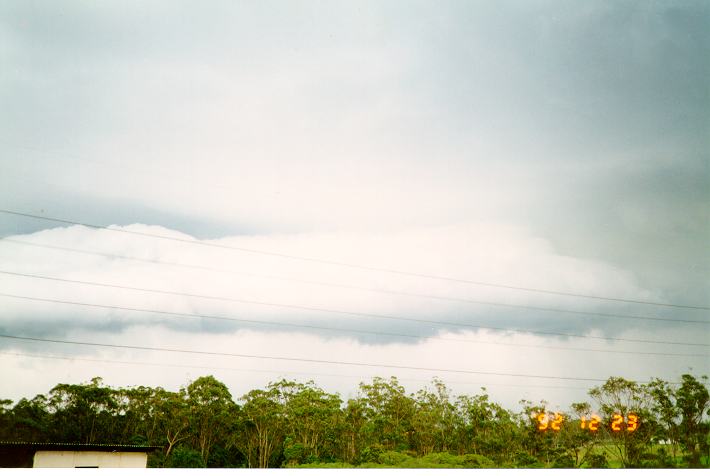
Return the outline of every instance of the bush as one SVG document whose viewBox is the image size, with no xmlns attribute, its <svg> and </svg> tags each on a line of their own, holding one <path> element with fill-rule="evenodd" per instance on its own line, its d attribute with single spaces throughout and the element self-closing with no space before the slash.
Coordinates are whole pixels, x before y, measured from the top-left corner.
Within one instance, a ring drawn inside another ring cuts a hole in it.
<svg viewBox="0 0 710 476">
<path fill-rule="evenodd" d="M 418 459 L 417 462 L 419 465 L 414 467 L 437 468 L 463 468 L 465 463 L 465 458 L 462 456 L 458 456 L 445 452 L 439 453 L 431 453 Z"/>
<path fill-rule="evenodd" d="M 166 467 L 173 468 L 205 468 L 205 463 L 201 455 L 198 451 L 189 448 L 181 447 L 176 447 L 166 461 Z"/>
<path fill-rule="evenodd" d="M 353 466 L 345 462 L 318 462 L 314 463 L 310 463 L 294 466 L 297 468 L 319 468 L 334 469 L 353 468 Z"/>
<path fill-rule="evenodd" d="M 607 458 L 604 454 L 593 454 L 588 456 L 587 460 L 590 468 L 608 468 L 609 466 Z"/>
<path fill-rule="evenodd" d="M 454 455 L 447 452 L 435 453 L 431 453 L 423 457 L 415 458 L 405 453 L 393 451 L 385 451 L 380 454 L 376 462 L 370 461 L 364 462 L 357 467 L 361 468 L 438 468 L 442 469 L 485 468 L 495 467 L 494 462 L 484 456 L 475 454 L 458 455 Z"/>
<path fill-rule="evenodd" d="M 215 445 L 210 452 L 206 466 L 209 468 L 237 468 L 246 466 L 244 456 L 241 452 L 234 448 L 228 449 L 220 445 Z"/>
<path fill-rule="evenodd" d="M 284 466 L 289 467 L 295 466 L 307 462 L 304 457 L 306 452 L 306 449 L 303 444 L 293 442 L 291 438 L 286 438 L 283 448 Z"/>
<path fill-rule="evenodd" d="M 528 453 L 524 452 L 519 452 L 515 454 L 515 467 L 520 468 L 540 468 L 545 467 L 539 460 Z"/>
<path fill-rule="evenodd" d="M 496 467 L 495 463 L 490 459 L 482 455 L 474 454 L 464 454 L 463 457 L 463 468 L 492 468 Z"/>
<path fill-rule="evenodd" d="M 387 451 L 380 454 L 377 460 L 378 463 L 388 466 L 401 467 L 411 460 L 413 459 L 406 454 L 393 451 Z"/>
<path fill-rule="evenodd" d="M 363 449 L 360 455 L 360 462 L 378 462 L 380 455 L 384 452 L 384 448 L 378 444 L 374 444 L 376 445 L 369 446 Z"/>
<path fill-rule="evenodd" d="M 575 468 L 575 461 L 570 455 L 566 454 L 561 454 L 554 459 L 552 467 L 555 468 Z"/>
</svg>

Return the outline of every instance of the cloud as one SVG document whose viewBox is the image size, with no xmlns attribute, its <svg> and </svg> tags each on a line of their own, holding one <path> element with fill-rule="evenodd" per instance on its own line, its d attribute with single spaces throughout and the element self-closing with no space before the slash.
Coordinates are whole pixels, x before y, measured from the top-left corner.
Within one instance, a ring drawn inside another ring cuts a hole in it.
<svg viewBox="0 0 710 476">
<path fill-rule="evenodd" d="M 525 4 L 359 2 L 355 4 L 215 2 L 206 7 L 176 2 L 41 5 L 19 1 L 0 5 L 0 160 L 0 202 L 9 209 L 255 249 L 484 281 L 644 300 L 704 304 L 707 293 L 707 168 L 707 5 L 593 3 L 582 7 L 556 2 Z M 75 227 L 44 230 L 48 223 L 0 215 L 0 236 L 98 252 L 189 264 L 194 267 L 167 266 L 0 242 L 1 267 L 30 273 L 256 301 L 517 329 L 694 342 L 708 334 L 698 325 L 606 318 L 468 303 L 461 299 L 679 319 L 698 319 L 698 312 L 615 304 L 394 275 L 222 250 Z M 3 292 L 66 300 L 414 336 L 347 333 L 211 319 L 195 319 L 0 298 L 5 306 L 0 322 L 4 332 L 151 342 L 149 328 L 170 340 L 219 348 L 257 343 L 263 348 L 318 349 L 325 355 L 352 354 L 404 360 L 408 354 L 454 366 L 462 358 L 492 369 L 491 353 L 446 353 L 444 336 L 571 345 L 577 340 L 498 332 L 485 335 L 471 327 L 416 322 L 70 284 L 4 275 L 0 279 Z M 663 364 L 639 357 L 574 355 L 562 369 L 560 356 L 539 351 L 529 364 L 574 373 L 586 357 L 606 376 L 618 368 L 630 377 L 656 370 L 668 376 L 683 366 L 678 359 Z M 12 381 L 20 368 L 61 370 L 63 364 L 6 356 Z M 510 348 L 494 354 L 512 368 L 527 368 Z M 648 345 L 599 342 L 601 348 L 644 350 Z M 68 376 L 88 375 L 96 364 L 76 362 Z M 184 369 L 164 381 L 184 383 Z M 689 358 L 681 362 L 703 369 L 707 364 Z M 115 379 L 130 379 L 130 371 L 115 371 Z"/>
<path fill-rule="evenodd" d="M 544 399 L 563 409 L 571 402 L 585 400 L 586 390 L 601 382 L 575 379 L 604 379 L 613 374 L 640 381 L 653 377 L 674 380 L 692 364 L 696 370 L 704 365 L 703 358 L 680 358 L 575 352 L 545 349 L 548 340 L 540 337 L 518 335 L 505 340 L 509 343 L 527 346 L 506 348 L 493 345 L 428 339 L 417 343 L 368 344 L 346 337 L 330 339 L 299 332 L 268 333 L 245 330 L 221 334 L 187 333 L 140 325 L 133 328 L 99 336 L 89 331 L 73 331 L 70 338 L 80 341 L 123 344 L 138 346 L 184 349 L 243 356 L 181 354 L 164 352 L 82 347 L 69 348 L 65 345 L 40 343 L 2 351 L 5 380 L 17 383 L 3 389 L 4 397 L 14 398 L 45 392 L 57 382 L 82 382 L 100 374 L 109 385 L 120 386 L 145 385 L 176 389 L 201 375 L 212 374 L 227 384 L 235 397 L 279 379 L 313 380 L 329 391 L 338 392 L 346 399 L 356 396 L 357 384 L 376 376 L 397 376 L 410 392 L 421 388 L 435 376 L 440 377 L 456 394 L 480 392 L 480 387 L 487 387 L 494 399 L 513 409 L 522 398 L 534 401 Z M 481 332 L 467 332 L 463 334 L 445 334 L 441 336 L 487 341 L 498 341 L 497 335 Z M 288 360 L 293 358 L 323 360 L 342 363 L 312 363 Z M 508 374 L 562 377 L 566 379 L 514 377 Z M 286 360 L 249 358 L 244 355 L 278 357 Z M 624 350 L 624 346 L 610 345 L 608 350 Z M 382 364 L 409 367 L 414 369 L 383 367 Z M 347 365 L 341 362 L 370 364 L 374 366 Z"/>
<path fill-rule="evenodd" d="M 604 311 L 605 305 L 555 296 L 407 276 L 199 245 L 199 243 L 324 259 L 344 263 L 510 285 L 640 300 L 657 299 L 653 292 L 640 288 L 631 273 L 602 263 L 557 255 L 546 240 L 530 236 L 523 230 L 490 222 L 392 232 L 362 233 L 319 233 L 288 235 L 240 236 L 185 243 L 80 227 L 58 228 L 0 241 L 5 271 L 195 295 L 222 297 L 231 301 L 91 286 L 6 275 L 1 277 L 6 293 L 108 305 L 261 320 L 267 319 L 360 329 L 367 326 L 396 332 L 417 330 L 416 335 L 428 336 L 437 333 L 436 327 L 420 329 L 423 325 L 406 321 L 371 318 L 314 310 L 321 309 L 467 324 L 541 329 L 540 325 L 583 332 L 594 328 L 601 321 L 573 314 L 547 313 L 463 302 L 456 299 L 516 305 Z M 148 318 L 145 314 L 81 308 L 66 305 L 16 302 L 9 304 L 8 315 L 25 322 L 51 314 L 62 329 L 95 325 L 102 318 L 112 317 L 115 325 L 136 323 Z M 159 235 L 193 241 L 188 235 L 154 226 L 133 225 L 111 229 Z M 94 252 L 101 256 L 23 245 L 14 241 Z M 174 318 L 174 327 L 194 331 L 195 321 Z M 221 329 L 229 322 L 205 321 L 199 327 Z M 187 265 L 183 266 L 160 265 L 152 261 Z M 51 326 L 42 325 L 43 331 L 51 333 Z M 137 260 L 118 259 L 114 256 L 127 256 Z"/>
</svg>

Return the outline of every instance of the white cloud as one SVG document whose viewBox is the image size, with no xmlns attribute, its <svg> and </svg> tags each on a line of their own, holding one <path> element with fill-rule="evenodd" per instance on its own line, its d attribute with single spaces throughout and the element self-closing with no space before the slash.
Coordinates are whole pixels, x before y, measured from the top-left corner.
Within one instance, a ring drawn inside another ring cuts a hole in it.
<svg viewBox="0 0 710 476">
<path fill-rule="evenodd" d="M 524 374 L 600 377 L 617 374 L 644 379 L 659 371 L 670 378 L 689 361 L 702 367 L 702 359 L 564 351 L 544 346 L 651 351 L 659 347 L 571 338 L 564 340 L 514 333 L 502 334 L 463 328 L 446 330 L 435 325 L 87 286 L 0 274 L 1 292 L 35 297 L 158 310 L 422 336 L 418 339 L 388 336 L 346 335 L 290 327 L 230 326 L 220 322 L 2 298 L 4 311 L 0 326 L 10 333 L 97 342 L 342 361 L 354 361 L 433 368 L 465 369 Z M 255 276 L 260 275 L 440 296 L 594 310 L 600 305 L 565 298 L 360 270 L 73 226 L 9 238 L 14 240 L 226 270 L 221 272 L 86 255 L 0 241 L 2 270 L 72 279 L 238 299 L 502 327 L 570 329 L 585 333 L 590 328 L 583 317 L 532 312 L 512 312 L 489 306 L 323 286 Z M 639 299 L 653 298 L 653 292 L 639 288 L 630 273 L 602 263 L 558 256 L 545 240 L 529 236 L 523 229 L 489 223 L 390 232 L 370 233 L 334 233 L 229 237 L 207 243 L 476 280 Z M 130 361 L 175 363 L 212 367 L 239 394 L 279 376 L 262 370 L 289 372 L 313 372 L 317 374 L 344 374 L 352 377 L 311 376 L 318 382 L 345 395 L 353 391 L 361 375 L 394 375 L 415 380 L 414 389 L 436 374 L 452 382 L 486 382 L 490 384 L 520 384 L 521 379 L 357 367 L 169 354 L 49 344 L 31 344 L 2 340 L 5 352 L 46 353 Z M 81 380 L 99 374 L 118 385 L 146 383 L 174 387 L 211 370 L 73 362 L 3 355 L 3 381 L 14 381 L 12 396 L 44 391 L 60 379 Z M 510 403 L 520 396 L 540 396 L 547 390 L 500 386 L 495 393 Z M 190 239 L 184 234 L 158 227 L 135 225 L 116 229 Z M 614 337 L 655 335 L 630 322 Z M 692 339 L 692 329 L 678 329 L 675 339 Z M 577 398 L 580 390 L 560 390 L 559 398 Z M 255 372 L 237 373 L 220 367 L 256 368 Z M 531 385 L 553 385 L 561 382 L 529 379 Z M 15 379 L 18 372 L 37 376 L 20 381 Z M 580 386 L 578 382 L 562 382 L 563 386 Z"/>
<path fill-rule="evenodd" d="M 86 381 L 94 376 L 102 376 L 108 384 L 116 386 L 148 385 L 176 389 L 201 375 L 212 374 L 227 384 L 235 397 L 279 379 L 312 380 L 330 391 L 338 392 L 345 398 L 355 396 L 358 382 L 374 377 L 396 375 L 411 392 L 422 387 L 435 376 L 442 378 L 455 393 L 475 393 L 483 386 L 488 388 L 492 397 L 513 408 L 520 399 L 536 400 L 545 399 L 564 408 L 569 402 L 584 399 L 586 390 L 599 382 L 486 375 L 432 371 L 256 359 L 240 357 L 196 355 L 119 349 L 96 349 L 88 347 L 70 350 L 63 344 L 26 346 L 20 353 L 34 355 L 67 356 L 71 359 L 53 360 L 14 355 L 17 350 L 4 350 L 0 357 L 3 363 L 3 381 L 16 383 L 4 389 L 4 397 L 16 398 L 45 392 L 56 383 Z M 326 339 L 302 333 L 266 333 L 246 331 L 218 335 L 176 332 L 161 328 L 138 326 L 121 332 L 99 337 L 89 332 L 76 331 L 71 333 L 70 339 L 126 345 L 200 350 L 208 352 L 396 365 L 441 369 L 602 379 L 615 374 L 643 381 L 653 376 L 672 380 L 689 369 L 680 360 L 659 357 L 619 358 L 618 354 L 596 354 L 538 349 L 534 346 L 549 344 L 546 339 L 528 336 L 514 336 L 505 342 L 533 346 L 504 349 L 493 345 L 446 342 L 432 339 L 413 344 L 394 343 L 379 345 L 363 344 L 349 338 Z M 464 333 L 454 337 L 491 341 L 500 337 L 487 333 Z M 610 346 L 607 350 L 622 350 L 623 346 Z"/>
<path fill-rule="evenodd" d="M 334 287 L 325 287 L 299 281 L 330 283 L 370 289 L 525 305 L 592 309 L 599 304 L 555 296 L 380 272 L 234 250 L 78 227 L 53 229 L 9 239 L 156 261 L 182 264 L 210 269 L 197 269 L 110 258 L 21 245 L 8 241 L 2 243 L 3 269 L 55 277 L 234 299 L 335 309 L 358 312 L 424 317 L 442 320 L 454 315 L 464 315 L 473 320 L 491 312 L 499 314 L 500 309 L 452 301 L 436 300 Z M 529 236 L 524 230 L 491 223 L 482 223 L 392 232 L 364 233 L 325 233 L 229 237 L 203 243 L 236 248 L 251 249 L 359 265 L 516 286 L 636 299 L 655 298 L 650 291 L 639 288 L 631 273 L 602 263 L 557 255 L 545 240 Z M 352 318 L 321 313 L 178 296 L 164 295 L 5 276 L 0 277 L 7 292 L 138 307 L 151 307 L 179 312 L 195 312 L 257 316 L 277 316 L 281 319 L 304 318 L 316 322 L 351 322 Z M 186 235 L 158 227 L 133 225 L 123 229 L 131 232 L 155 234 L 190 240 Z M 36 305 L 14 303 L 12 307 L 25 314 L 33 314 Z M 390 322 L 387 326 L 397 329 L 397 322 Z"/>
<path fill-rule="evenodd" d="M 174 230 L 221 238 L 214 243 L 482 281 L 643 300 L 701 303 L 707 294 L 704 217 L 707 135 L 702 133 L 706 75 L 697 59 L 706 34 L 696 7 L 594 5 L 582 10 L 557 4 L 520 5 L 373 3 L 341 4 L 213 4 L 208 8 L 160 2 L 151 4 L 59 5 L 5 4 L 0 7 L 0 57 L 9 66 L 0 73 L 0 166 L 0 200 L 5 208 L 96 223 L 149 223 L 126 228 L 190 238 Z M 706 327 L 544 312 L 308 284 L 304 280 L 481 301 L 674 318 L 701 318 L 700 313 L 531 293 L 353 269 L 72 227 L 14 237 L 22 240 L 227 270 L 218 272 L 48 250 L 0 241 L 0 268 L 60 277 L 268 302 L 543 331 L 694 342 L 707 336 Z M 582 372 L 676 375 L 684 365 L 707 370 L 707 361 L 588 353 L 564 357 L 549 349 L 529 354 L 508 345 L 480 354 L 452 340 L 417 341 L 406 337 L 341 336 L 283 327 L 280 334 L 262 327 L 211 320 L 197 320 L 0 298 L 2 332 L 136 342 L 168 341 L 219 349 L 238 346 L 339 355 L 458 365 L 465 360 L 482 368 L 550 369 L 550 373 Z M 434 337 L 457 328 L 287 308 L 86 286 L 1 275 L 0 292 L 65 300 Z M 120 383 L 185 384 L 185 369 L 163 371 L 20 358 L 4 355 L 0 386 L 11 381 L 16 395 L 42 390 L 59 380 L 86 380 L 99 368 Z M 0 236 L 36 231 L 37 222 L 2 215 Z M 583 342 L 510 333 L 485 338 L 573 346 Z M 588 342 L 590 346 L 653 351 L 654 345 Z M 139 357 L 87 348 L 87 356 Z M 20 368 L 33 368 L 30 379 L 19 378 Z M 696 350 L 658 344 L 659 350 Z"/>
</svg>

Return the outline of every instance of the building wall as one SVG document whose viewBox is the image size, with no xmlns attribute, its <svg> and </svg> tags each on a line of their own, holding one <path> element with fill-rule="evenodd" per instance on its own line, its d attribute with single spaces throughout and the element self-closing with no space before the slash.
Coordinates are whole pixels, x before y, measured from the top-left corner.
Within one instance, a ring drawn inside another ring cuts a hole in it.
<svg viewBox="0 0 710 476">
<path fill-rule="evenodd" d="M 33 467 L 42 468 L 64 468 L 87 467 L 122 468 L 145 468 L 147 464 L 147 453 L 143 452 L 113 452 L 91 451 L 42 451 L 35 452 Z"/>
</svg>

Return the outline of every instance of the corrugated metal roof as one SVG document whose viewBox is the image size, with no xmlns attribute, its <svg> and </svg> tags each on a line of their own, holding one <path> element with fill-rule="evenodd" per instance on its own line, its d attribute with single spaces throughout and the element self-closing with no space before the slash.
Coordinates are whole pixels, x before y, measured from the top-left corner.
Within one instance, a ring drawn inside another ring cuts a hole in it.
<svg viewBox="0 0 710 476">
<path fill-rule="evenodd" d="M 10 448 L 15 447 L 29 448 L 38 450 L 73 451 L 113 451 L 136 452 L 148 452 L 157 450 L 163 448 L 159 446 L 137 445 L 118 444 L 86 443 L 47 442 L 34 442 L 12 441 L 0 441 L 0 447 Z"/>
</svg>

